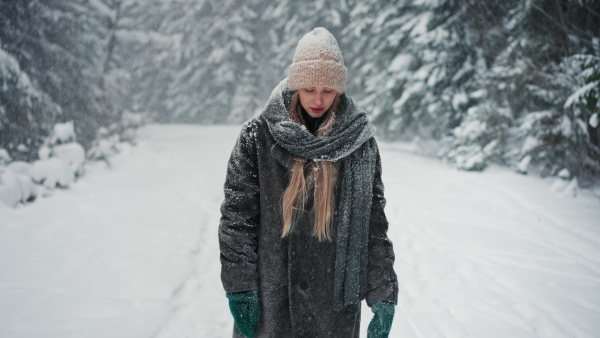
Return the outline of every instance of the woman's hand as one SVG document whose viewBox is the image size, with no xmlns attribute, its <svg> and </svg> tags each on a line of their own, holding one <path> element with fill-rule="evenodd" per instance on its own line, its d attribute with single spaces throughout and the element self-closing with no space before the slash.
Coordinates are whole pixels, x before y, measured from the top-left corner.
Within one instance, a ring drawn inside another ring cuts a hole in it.
<svg viewBox="0 0 600 338">
<path fill-rule="evenodd" d="M 395 305 L 389 302 L 379 301 L 374 304 L 371 308 L 374 316 L 369 325 L 367 333 L 367 338 L 387 338 L 390 332 L 393 319 L 395 311 Z"/>
<path fill-rule="evenodd" d="M 259 300 L 257 291 L 245 291 L 247 292 L 233 293 L 227 293 L 226 296 L 229 300 L 229 304 L 230 310 L 234 318 L 235 324 L 240 333 L 248 337 L 254 337 L 256 334 L 261 314 Z"/>
</svg>

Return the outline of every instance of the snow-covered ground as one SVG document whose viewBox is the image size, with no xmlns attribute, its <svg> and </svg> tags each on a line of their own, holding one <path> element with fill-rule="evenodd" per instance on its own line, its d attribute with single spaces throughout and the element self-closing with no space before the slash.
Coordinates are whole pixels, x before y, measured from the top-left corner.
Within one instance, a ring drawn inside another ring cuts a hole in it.
<svg viewBox="0 0 600 338">
<path fill-rule="evenodd" d="M 16 209 L 0 206 L 0 338 L 72 338 L 230 337 L 232 322 L 220 283 L 217 232 L 226 162 L 240 127 L 150 126 L 141 129 L 139 145 L 123 152 L 113 160 L 111 169 L 99 164 L 87 168 L 86 176 L 67 190 L 56 191 L 54 195 Z M 397 258 L 395 266 L 400 282 L 400 297 L 391 337 L 544 337 L 597 337 L 600 330 L 600 200 L 584 190 L 574 198 L 552 191 L 552 181 L 515 174 L 505 169 L 491 168 L 482 173 L 459 172 L 431 159 L 419 157 L 401 150 L 397 145 L 381 144 L 390 232 Z M 366 330 L 371 311 L 364 307 L 362 331 Z"/>
</svg>

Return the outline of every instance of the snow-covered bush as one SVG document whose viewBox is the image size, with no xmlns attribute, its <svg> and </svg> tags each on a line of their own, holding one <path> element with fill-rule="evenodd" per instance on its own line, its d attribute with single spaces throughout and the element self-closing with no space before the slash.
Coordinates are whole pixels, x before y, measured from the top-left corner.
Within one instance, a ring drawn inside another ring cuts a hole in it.
<svg viewBox="0 0 600 338">
<path fill-rule="evenodd" d="M 21 174 L 15 173 L 15 176 L 19 185 L 21 189 L 21 203 L 25 203 L 34 201 L 38 196 L 38 191 L 39 191 L 38 187 L 31 179 L 31 177 Z"/>
<path fill-rule="evenodd" d="M 523 174 L 527 174 L 529 171 L 530 164 L 532 159 L 531 155 L 527 155 L 521 159 L 517 166 L 517 172 Z"/>
<path fill-rule="evenodd" d="M 141 113 L 137 113 L 125 112 L 122 116 L 121 125 L 122 129 L 120 133 L 119 132 L 121 141 L 132 143 L 135 143 L 136 135 L 136 130 L 144 124 L 144 115 Z"/>
<path fill-rule="evenodd" d="M 51 157 L 52 152 L 52 148 L 46 145 L 42 145 L 38 150 L 38 155 L 39 159 L 47 159 Z"/>
<path fill-rule="evenodd" d="M 576 129 L 568 114 L 556 109 L 532 112 L 519 119 L 518 126 L 513 129 L 512 134 L 514 139 L 519 141 L 521 145 L 515 152 L 516 156 L 512 162 L 518 172 L 525 174 L 531 172 L 545 176 L 554 176 L 563 168 L 575 169 L 573 161 L 579 156 L 580 149 L 577 149 L 575 138 Z"/>
<path fill-rule="evenodd" d="M 38 189 L 31 178 L 31 165 L 25 162 L 15 161 L 6 166 L 0 165 L 0 201 L 9 206 L 13 207 L 20 203 L 32 202 L 38 195 Z"/>
<path fill-rule="evenodd" d="M 16 206 L 22 199 L 22 192 L 21 187 L 17 178 L 15 174 L 10 170 L 6 167 L 0 165 L 0 201 L 9 206 L 12 207 Z"/>
<path fill-rule="evenodd" d="M 85 151 L 83 147 L 79 143 L 73 142 L 61 144 L 54 147 L 52 151 L 52 157 L 57 158 L 63 160 L 68 163 L 71 169 L 72 173 L 75 178 L 82 176 L 84 173 Z"/>
<path fill-rule="evenodd" d="M 68 188 L 73 181 L 73 174 L 69 164 L 65 161 L 58 158 L 52 158 L 44 160 L 40 160 L 33 163 L 32 172 L 32 179 L 35 183 L 40 184 L 49 189 L 54 189 L 55 187 Z"/>
<path fill-rule="evenodd" d="M 108 159 L 113 156 L 119 152 L 119 148 L 120 140 L 118 135 L 109 135 L 109 131 L 102 127 L 98 132 L 98 136 L 97 140 L 93 142 L 90 148 L 87 153 L 87 158 L 91 160 L 99 160 L 108 162 Z"/>
<path fill-rule="evenodd" d="M 26 176 L 31 177 L 32 170 L 32 166 L 30 163 L 21 161 L 14 161 L 10 163 L 7 167 L 15 173 L 18 174 Z"/>
<path fill-rule="evenodd" d="M 13 161 L 6 167 L 13 172 L 17 178 L 22 192 L 22 197 L 21 201 L 24 203 L 26 202 L 30 202 L 36 199 L 38 195 L 38 186 L 33 182 L 32 177 L 32 165 L 29 163 L 21 161 Z"/>
<path fill-rule="evenodd" d="M 121 124 L 126 128 L 137 128 L 141 127 L 144 123 L 144 119 L 142 114 L 140 113 L 125 112 L 122 116 L 122 120 Z"/>
<path fill-rule="evenodd" d="M 576 197 L 578 193 L 579 187 L 578 181 L 577 177 L 571 178 L 569 171 L 565 168 L 558 173 L 556 178 L 551 187 L 552 191 L 559 193 L 563 196 L 568 197 Z"/>
<path fill-rule="evenodd" d="M 85 150 L 81 144 L 75 142 L 76 136 L 73 121 L 55 124 L 52 134 L 46 139 L 43 145 L 39 148 L 38 153 L 39 159 L 42 161 L 54 158 L 59 159 L 67 163 L 71 172 L 71 180 L 76 179 L 84 174 L 85 154 Z M 41 178 L 34 179 L 39 182 Z"/>
<path fill-rule="evenodd" d="M 73 121 L 67 121 L 69 122 L 55 124 L 53 130 L 52 134 L 50 138 L 50 144 L 54 145 L 58 145 L 75 141 L 76 137 L 75 132 L 74 125 Z"/>
<path fill-rule="evenodd" d="M 468 146 L 459 146 L 450 150 L 446 155 L 448 159 L 452 160 L 458 170 L 459 169 L 469 171 L 479 171 L 483 170 L 486 166 L 486 158 L 482 151 L 481 147 L 474 145 Z"/>
<path fill-rule="evenodd" d="M 504 144 L 500 141 L 505 138 L 504 134 L 506 133 L 511 120 L 507 110 L 488 103 L 485 103 L 480 105 L 471 107 L 460 125 L 453 129 L 452 134 L 446 138 L 445 146 L 439 152 L 440 157 L 447 161 L 454 164 L 458 169 L 470 171 L 480 171 L 484 169 L 490 161 L 501 162 L 505 153 Z"/>
<path fill-rule="evenodd" d="M 2 148 L 0 148 L 0 165 L 4 165 L 8 164 L 12 160 L 10 156 L 6 150 Z"/>
</svg>

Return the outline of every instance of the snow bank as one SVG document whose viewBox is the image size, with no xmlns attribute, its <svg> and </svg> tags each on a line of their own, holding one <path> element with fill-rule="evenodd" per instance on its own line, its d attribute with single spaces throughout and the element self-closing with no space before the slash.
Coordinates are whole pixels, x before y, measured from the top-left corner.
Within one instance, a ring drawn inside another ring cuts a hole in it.
<svg viewBox="0 0 600 338">
<path fill-rule="evenodd" d="M 52 149 L 49 147 L 45 145 L 42 145 L 38 150 L 38 157 L 41 159 L 47 159 L 51 157 Z"/>
<path fill-rule="evenodd" d="M 55 188 L 69 188 L 71 184 L 85 174 L 86 152 L 82 145 L 74 141 L 76 137 L 73 120 L 65 123 L 59 123 L 54 126 L 52 133 L 38 150 L 39 160 L 32 164 L 20 161 L 10 162 L 11 158 L 6 150 L 0 148 L 0 166 L 2 166 L 3 179 L 0 183 L 0 203 L 13 207 L 20 202 L 25 203 L 35 200 L 42 190 L 45 197 Z M 109 135 L 108 129 L 102 128 L 98 131 L 100 138 L 92 145 L 86 157 L 92 160 L 102 160 L 108 163 L 108 159 L 126 149 L 130 144 L 120 142 L 119 135 Z M 140 114 L 134 114 L 128 113 L 127 120 L 131 131 L 130 140 L 136 139 L 134 129 L 141 125 L 142 119 Z M 43 184 L 43 188 L 38 186 Z"/>
<path fill-rule="evenodd" d="M 21 197 L 20 202 L 25 203 L 34 201 L 38 196 L 38 192 L 39 190 L 36 184 L 32 181 L 30 176 L 14 173 L 21 190 Z"/>
<path fill-rule="evenodd" d="M 38 195 L 38 188 L 31 179 L 31 166 L 27 163 L 18 161 L 11 163 L 8 167 L 0 166 L 0 201 L 8 206 L 13 207 L 20 203 L 30 202 L 36 199 Z"/>
<path fill-rule="evenodd" d="M 77 178 L 84 174 L 85 152 L 83 146 L 75 141 L 76 137 L 73 120 L 63 123 L 58 123 L 54 125 L 52 135 L 47 139 L 46 144 L 39 149 L 38 153 L 40 160 L 34 163 L 32 171 L 32 178 L 34 182 L 42 184 L 47 188 L 52 189 L 56 187 L 61 187 L 66 188 Z"/>
<path fill-rule="evenodd" d="M 32 169 L 32 165 L 29 163 L 21 161 L 15 161 L 10 163 L 7 167 L 15 173 L 27 176 L 31 179 Z"/>
<path fill-rule="evenodd" d="M 88 150 L 87 157 L 92 160 L 106 160 L 110 157 L 116 155 L 119 151 L 119 140 L 117 135 L 107 138 L 103 138 L 98 141 Z"/>
<path fill-rule="evenodd" d="M 42 190 L 45 197 L 55 188 L 69 188 L 71 184 L 85 174 L 86 152 L 82 145 L 75 142 L 76 136 L 73 120 L 65 123 L 59 123 L 54 125 L 51 135 L 45 139 L 44 143 L 38 150 L 38 155 L 40 159 L 32 164 L 20 161 L 11 162 L 11 157 L 5 149 L 0 148 L 0 163 L 2 178 L 0 182 L 0 204 L 5 204 L 11 207 L 16 206 L 19 202 L 23 203 L 30 202 L 36 199 Z M 98 131 L 99 137 L 88 151 L 87 158 L 93 160 L 102 160 L 108 163 L 108 159 L 126 149 L 130 144 L 122 143 L 118 135 L 111 135 L 107 129 L 102 128 Z M 135 129 L 142 125 L 142 114 L 126 113 L 126 121 L 130 131 L 129 140 L 135 140 Z M 25 145 L 20 145 L 19 148 L 27 150 Z M 43 188 L 37 186 L 43 184 Z"/>
<path fill-rule="evenodd" d="M 54 189 L 55 187 L 68 188 L 71 184 L 73 180 L 72 170 L 67 162 L 58 158 L 52 158 L 44 160 L 39 160 L 34 163 L 32 169 L 32 180 L 38 184 L 42 184 L 49 189 Z"/>
<path fill-rule="evenodd" d="M 0 165 L 5 165 L 11 161 L 11 157 L 10 156 L 6 150 L 2 148 L 0 148 Z"/>
<path fill-rule="evenodd" d="M 9 206 L 13 207 L 17 205 L 22 199 L 22 194 L 20 185 L 18 180 L 15 174 L 10 170 L 4 166 L 0 166 L 0 201 Z"/>
<path fill-rule="evenodd" d="M 81 144 L 74 142 L 69 142 L 71 143 L 62 144 L 55 146 L 52 151 L 52 157 L 60 159 L 68 163 L 71 169 L 73 177 L 81 177 L 84 173 L 85 151 Z"/>
<path fill-rule="evenodd" d="M 32 165 L 29 163 L 21 161 L 11 162 L 6 168 L 14 173 L 20 186 L 21 190 L 21 203 L 32 202 L 37 198 L 39 189 L 32 179 Z"/>
</svg>

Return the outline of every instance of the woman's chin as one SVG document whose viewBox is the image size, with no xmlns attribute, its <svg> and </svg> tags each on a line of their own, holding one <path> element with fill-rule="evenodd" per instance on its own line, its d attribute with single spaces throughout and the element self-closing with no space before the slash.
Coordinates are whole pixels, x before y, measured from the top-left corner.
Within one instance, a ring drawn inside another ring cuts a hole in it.
<svg viewBox="0 0 600 338">
<path fill-rule="evenodd" d="M 310 109 L 307 113 L 308 113 L 308 115 L 314 118 L 318 118 L 322 117 L 325 113 L 325 111 L 324 109 L 317 112 L 313 111 L 315 110 Z"/>
</svg>

